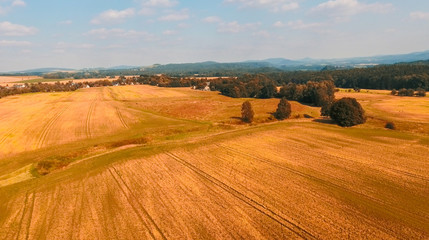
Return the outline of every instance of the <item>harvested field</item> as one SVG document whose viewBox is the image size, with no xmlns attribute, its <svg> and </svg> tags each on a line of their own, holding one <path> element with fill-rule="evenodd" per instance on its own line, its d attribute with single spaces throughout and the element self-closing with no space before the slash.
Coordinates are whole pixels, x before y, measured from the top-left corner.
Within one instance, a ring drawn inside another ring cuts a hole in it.
<svg viewBox="0 0 429 240">
<path fill-rule="evenodd" d="M 0 83 L 13 83 L 22 81 L 26 81 L 36 79 L 43 79 L 39 76 L 0 76 Z"/>
<path fill-rule="evenodd" d="M 399 130 L 411 131 L 417 133 L 422 133 L 429 134 L 429 97 L 408 97 L 392 96 L 389 91 L 379 90 L 372 90 L 367 93 L 364 91 L 360 93 L 353 93 L 340 92 L 336 94 L 336 98 L 349 97 L 356 98 L 362 105 L 369 117 L 375 119 L 375 125 L 379 127 L 386 123 L 388 121 L 392 121 L 397 125 Z"/>
<path fill-rule="evenodd" d="M 404 127 L 414 123 L 426 126 L 425 103 L 415 102 L 413 107 L 404 109 L 411 120 L 407 121 L 395 113 L 396 106 L 415 99 L 367 93 L 338 93 L 337 97 L 350 96 L 358 98 L 370 117 L 368 123 L 351 128 L 343 128 L 321 121 L 317 108 L 292 102 L 293 117 L 299 114 L 301 118 L 278 122 L 268 119 L 276 108 L 279 99 L 251 99 L 255 112 L 256 123 L 251 125 L 239 124 L 241 102 L 248 99 L 231 99 L 214 92 L 203 92 L 182 88 L 161 88 L 146 86 L 126 86 L 83 89 L 70 93 L 40 93 L 8 97 L 0 100 L 0 141 L 0 191 L 0 239 L 281 239 L 429 239 L 429 202 L 429 134 Z M 72 164 L 65 164 L 44 176 L 34 174 L 34 167 L 37 161 L 48 159 L 61 160 L 63 155 Z M 400 124 L 399 131 L 385 130 L 379 123 L 393 119 Z M 317 119 L 302 118 L 304 113 Z"/>
<path fill-rule="evenodd" d="M 37 180 L 23 191 L 9 198 L 2 207 L 5 214 L 0 220 L 2 238 L 48 238 L 52 239 L 81 238 L 89 239 L 100 238 L 257 238 L 278 239 L 292 238 L 321 239 L 367 238 L 378 239 L 400 238 L 409 239 L 423 239 L 428 237 L 429 231 L 427 224 L 429 209 L 425 196 L 429 194 L 429 178 L 428 171 L 429 147 L 413 139 L 397 138 L 394 134 L 376 133 L 370 138 L 356 136 L 335 126 L 320 126 L 316 123 L 294 123 L 247 130 L 215 137 L 200 144 L 186 145 L 149 156 L 106 165 L 98 169 L 93 167 L 120 155 L 94 159 L 92 163 L 74 166 L 64 171 Z M 134 156 L 145 149 L 129 149 L 127 155 Z"/>
<path fill-rule="evenodd" d="M 0 153 L 7 154 L 12 154 L 75 141 L 78 140 L 109 134 L 118 130 L 124 129 L 126 124 L 131 124 L 137 121 L 137 117 L 133 115 L 133 110 L 129 110 L 122 104 L 111 99 L 103 99 L 103 92 L 108 90 L 100 87 L 99 88 L 85 89 L 77 92 L 37 94 L 30 94 L 10 97 L 0 100 L 0 112 L 5 113 L 0 118 L 1 124 L 0 129 Z"/>
</svg>

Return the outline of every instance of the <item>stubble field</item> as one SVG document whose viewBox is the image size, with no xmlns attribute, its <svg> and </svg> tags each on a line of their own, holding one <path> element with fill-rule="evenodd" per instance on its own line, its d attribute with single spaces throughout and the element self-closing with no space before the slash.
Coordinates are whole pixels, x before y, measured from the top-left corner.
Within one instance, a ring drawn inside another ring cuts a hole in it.
<svg viewBox="0 0 429 240">
<path fill-rule="evenodd" d="M 239 125 L 240 105 L 245 100 L 226 98 L 212 92 L 206 93 L 184 89 L 170 89 L 145 86 L 118 87 L 85 89 L 73 93 L 33 94 L 0 99 L 2 133 L 14 127 L 18 129 L 16 133 L 2 134 L 8 138 L 1 145 L 0 178 L 32 164 L 44 156 L 59 155 L 84 148 L 90 150 L 81 155 L 77 154 L 71 163 L 47 175 L 18 183 L 0 186 L 0 238 L 9 239 L 152 239 L 233 239 L 237 238 L 256 239 L 427 239 L 429 235 L 428 221 L 429 217 L 429 137 L 425 129 L 429 114 L 416 104 L 405 113 L 413 118 L 410 124 L 419 123 L 423 131 L 409 130 L 405 120 L 388 106 L 396 106 L 415 99 L 339 92 L 339 96 L 350 96 L 359 98 L 370 117 L 367 124 L 345 129 L 318 119 L 302 118 L 304 114 L 318 118 L 318 109 L 293 102 L 293 116 L 302 116 L 278 123 L 267 119 L 278 103 L 276 99 L 252 100 L 256 115 L 256 125 Z M 116 142 L 135 137 L 148 137 L 148 143 L 124 145 L 116 148 L 102 148 L 106 142 Z M 397 131 L 386 130 L 379 126 L 386 120 L 396 120 L 402 128 Z"/>
</svg>

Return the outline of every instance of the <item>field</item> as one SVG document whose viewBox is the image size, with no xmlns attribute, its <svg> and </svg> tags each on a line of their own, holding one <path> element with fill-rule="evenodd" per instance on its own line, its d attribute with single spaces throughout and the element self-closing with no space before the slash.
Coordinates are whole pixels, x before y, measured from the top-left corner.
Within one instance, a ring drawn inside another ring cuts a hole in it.
<svg viewBox="0 0 429 240">
<path fill-rule="evenodd" d="M 8 85 L 12 85 L 18 82 L 33 81 L 37 81 L 43 78 L 39 77 L 40 76 L 0 76 L 0 85 L 3 86 Z"/>
<path fill-rule="evenodd" d="M 363 105 L 369 118 L 366 124 L 350 128 L 341 128 L 319 117 L 319 108 L 292 102 L 292 118 L 281 122 L 273 120 L 270 113 L 275 111 L 278 99 L 250 99 L 254 108 L 256 123 L 249 125 L 240 123 L 240 105 L 245 100 L 224 97 L 215 92 L 203 92 L 182 88 L 159 88 L 147 86 L 127 86 L 83 89 L 70 93 L 41 93 L 7 97 L 0 100 L 0 229 L 0 239 L 234 239 L 238 238 L 255 239 L 429 239 L 429 160 L 429 98 L 396 97 L 378 93 L 338 93 L 338 97 L 349 96 L 356 97 Z M 44 177 L 37 173 L 37 163 L 48 160 L 59 164 Z M 393 121 L 399 128 L 395 131 L 383 129 L 385 121 Z"/>
</svg>

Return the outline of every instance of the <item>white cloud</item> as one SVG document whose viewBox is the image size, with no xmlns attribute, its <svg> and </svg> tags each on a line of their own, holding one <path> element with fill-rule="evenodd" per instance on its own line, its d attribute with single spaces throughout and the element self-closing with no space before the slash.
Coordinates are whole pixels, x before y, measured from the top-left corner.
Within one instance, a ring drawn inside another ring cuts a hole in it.
<svg viewBox="0 0 429 240">
<path fill-rule="evenodd" d="M 12 2 L 12 6 L 14 7 L 16 6 L 21 7 L 25 7 L 26 5 L 26 3 L 24 1 L 20 0 L 15 0 Z"/>
<path fill-rule="evenodd" d="M 32 45 L 32 43 L 27 41 L 23 41 L 9 40 L 1 40 L 0 43 L 0 47 L 21 47 L 28 46 Z"/>
<path fill-rule="evenodd" d="M 273 26 L 281 28 L 279 27 L 283 27 L 287 25 L 285 24 L 281 21 L 278 21 L 274 23 Z"/>
<path fill-rule="evenodd" d="M 259 8 L 264 7 L 262 8 L 267 8 L 271 11 L 275 12 L 284 11 L 289 11 L 294 10 L 299 8 L 299 3 L 295 0 L 226 0 L 223 2 L 233 4 L 238 4 L 242 7 Z"/>
<path fill-rule="evenodd" d="M 209 23 L 218 23 L 223 21 L 218 17 L 216 16 L 210 16 L 205 18 L 204 17 L 203 21 Z"/>
<path fill-rule="evenodd" d="M 128 38 L 139 38 L 141 37 L 146 39 L 147 40 L 153 39 L 153 35 L 146 32 L 131 30 L 126 30 L 117 28 L 111 29 L 101 28 L 99 29 L 94 29 L 86 33 L 85 35 L 92 36 L 97 37 L 95 38 L 105 39 L 113 37 Z"/>
<path fill-rule="evenodd" d="M 7 22 L 0 22 L 0 36 L 25 36 L 32 35 L 36 34 L 38 30 L 36 28 L 32 27 L 28 27 L 23 25 L 15 24 L 11 23 L 6 21 Z"/>
<path fill-rule="evenodd" d="M 410 13 L 410 18 L 414 20 L 428 20 L 429 22 L 429 12 L 424 12 L 416 11 L 418 12 L 414 12 Z"/>
<path fill-rule="evenodd" d="M 98 15 L 98 16 L 91 20 L 92 25 L 93 24 L 101 24 L 108 23 L 106 24 L 116 23 L 120 23 L 124 21 L 127 18 L 131 17 L 135 15 L 135 11 L 133 8 L 129 8 L 121 11 L 115 10 L 108 10 Z"/>
<path fill-rule="evenodd" d="M 322 27 L 324 25 L 321 23 L 316 22 L 310 23 L 305 23 L 301 20 L 296 20 L 298 21 L 291 21 L 287 23 L 287 26 L 295 30 L 309 29 L 313 29 Z"/>
<path fill-rule="evenodd" d="M 393 5 L 389 3 L 385 4 L 376 2 L 376 3 L 367 4 L 360 2 L 357 0 L 331 0 L 320 4 L 316 7 L 311 10 L 311 12 L 329 16 L 334 17 L 338 19 L 345 18 L 362 13 L 366 12 L 381 13 L 385 13 L 393 10 Z"/>
<path fill-rule="evenodd" d="M 177 12 L 175 12 L 167 13 L 167 14 L 158 18 L 158 20 L 163 21 L 180 21 L 184 20 L 189 19 L 190 16 L 189 15 L 188 10 L 185 9 Z"/>
<path fill-rule="evenodd" d="M 177 31 L 171 30 L 165 30 L 163 33 L 163 35 L 165 35 L 169 36 L 177 34 Z"/>
<path fill-rule="evenodd" d="M 256 23 L 240 24 L 236 21 L 232 21 L 234 22 L 226 22 L 228 23 L 223 22 L 219 24 L 218 29 L 217 31 L 221 33 L 237 33 L 245 31 L 250 29 L 254 29 L 256 27 L 260 25 L 260 23 Z"/>
<path fill-rule="evenodd" d="M 0 15 L 6 14 L 7 13 L 13 9 L 13 8 L 18 7 L 25 7 L 26 5 L 26 3 L 22 0 L 0 0 Z"/>
<path fill-rule="evenodd" d="M 178 4 L 178 2 L 174 0 L 144 0 L 142 3 L 143 6 L 148 7 L 172 7 Z"/>
</svg>

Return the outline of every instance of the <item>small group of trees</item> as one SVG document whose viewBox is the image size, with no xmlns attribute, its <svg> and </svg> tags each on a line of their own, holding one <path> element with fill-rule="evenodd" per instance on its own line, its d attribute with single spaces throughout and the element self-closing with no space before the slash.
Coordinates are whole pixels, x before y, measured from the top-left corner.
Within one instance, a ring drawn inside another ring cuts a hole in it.
<svg viewBox="0 0 429 240">
<path fill-rule="evenodd" d="M 412 96 L 425 97 L 426 95 L 426 90 L 422 88 L 417 88 L 416 90 L 412 89 L 407 89 L 403 88 L 399 90 L 394 89 L 391 91 L 391 95 L 404 96 Z"/>
<path fill-rule="evenodd" d="M 342 99 L 335 101 L 330 105 L 329 110 L 329 116 L 339 125 L 343 127 L 349 127 L 365 123 L 366 121 L 365 111 L 355 98 L 342 98 Z M 279 103 L 277 109 L 273 114 L 275 118 L 279 120 L 283 120 L 289 118 L 291 114 L 291 105 L 286 98 L 282 98 Z M 252 123 L 254 116 L 254 112 L 251 104 L 249 101 L 245 101 L 242 105 L 241 113 L 242 115 L 242 121 L 248 123 Z"/>
<path fill-rule="evenodd" d="M 280 101 L 276 110 L 273 114 L 275 118 L 279 120 L 283 120 L 289 118 L 291 114 L 291 104 L 284 98 L 283 97 Z M 254 112 L 251 104 L 249 101 L 245 101 L 242 105 L 241 113 L 242 115 L 242 121 L 248 123 L 249 123 L 253 122 L 254 116 Z"/>
</svg>

